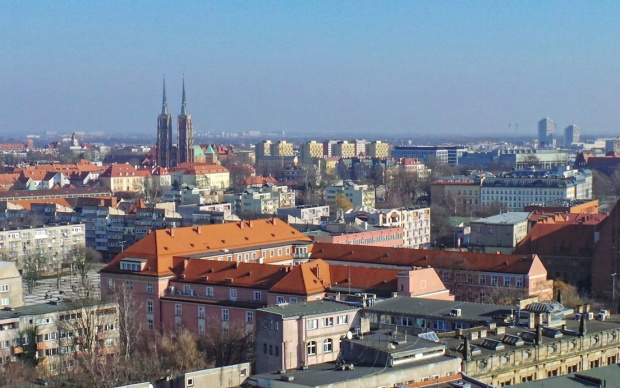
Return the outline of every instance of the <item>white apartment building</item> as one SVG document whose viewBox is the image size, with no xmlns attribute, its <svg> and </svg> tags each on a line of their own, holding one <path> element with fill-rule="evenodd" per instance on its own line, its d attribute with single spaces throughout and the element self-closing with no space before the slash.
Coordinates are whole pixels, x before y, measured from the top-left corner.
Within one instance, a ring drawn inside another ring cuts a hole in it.
<svg viewBox="0 0 620 388">
<path fill-rule="evenodd" d="M 553 172 L 524 170 L 511 172 L 495 177 L 486 177 L 482 182 L 480 190 L 480 204 L 485 205 L 500 204 L 510 211 L 516 211 L 521 210 L 526 206 L 536 203 L 541 203 L 558 200 L 592 199 L 592 173 L 588 170 L 579 171 L 575 170 L 558 170 Z"/>
<path fill-rule="evenodd" d="M 431 235 L 430 212 L 430 207 L 412 208 L 376 209 L 366 206 L 362 206 L 345 215 L 345 218 L 350 222 L 356 219 L 366 222 L 370 225 L 381 227 L 393 227 L 402 228 L 403 232 L 403 242 L 402 247 L 418 249 L 430 246 Z"/>
<path fill-rule="evenodd" d="M 14 261 L 18 268 L 22 268 L 27 257 L 34 255 L 43 255 L 46 259 L 42 269 L 47 271 L 56 269 L 67 257 L 72 248 L 85 246 L 85 224 L 64 224 L 55 226 L 54 225 L 34 228 L 28 227 L 24 227 L 8 230 L 0 230 L 0 255 L 6 260 Z"/>
<path fill-rule="evenodd" d="M 244 193 L 224 194 L 224 201 L 229 202 L 233 205 L 233 211 L 239 214 L 245 215 L 262 214 L 276 214 L 279 207 L 294 207 L 296 199 L 294 191 L 289 191 L 288 186 L 279 186 L 268 184 L 259 189 L 247 189 Z"/>
<path fill-rule="evenodd" d="M 374 190 L 368 188 L 368 185 L 356 184 L 351 181 L 340 181 L 340 182 L 325 189 L 325 199 L 328 204 L 335 204 L 338 195 L 342 195 L 347 199 L 351 201 L 354 207 L 364 206 L 373 207 L 375 206 L 375 194 Z"/>
</svg>

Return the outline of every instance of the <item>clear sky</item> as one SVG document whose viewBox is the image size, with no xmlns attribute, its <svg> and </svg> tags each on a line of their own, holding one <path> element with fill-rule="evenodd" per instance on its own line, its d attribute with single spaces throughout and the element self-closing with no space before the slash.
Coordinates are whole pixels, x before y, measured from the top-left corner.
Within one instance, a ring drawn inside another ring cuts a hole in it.
<svg viewBox="0 0 620 388">
<path fill-rule="evenodd" d="M 112 133 L 155 132 L 156 118 L 160 111 L 162 75 L 166 75 L 169 109 L 175 117 L 180 111 L 182 74 L 185 74 L 188 110 L 193 116 L 195 132 L 248 130 L 327 133 L 349 135 L 396 132 L 411 134 L 412 139 L 422 134 L 490 134 L 503 131 L 514 135 L 516 122 L 520 134 L 535 136 L 537 120 L 548 116 L 557 122 L 558 132 L 572 122 L 582 127 L 582 133 L 619 133 L 620 51 L 620 1 L 358 1 L 61 1 L 28 1 L 0 0 L 0 135 L 53 131 L 104 131 Z"/>
</svg>

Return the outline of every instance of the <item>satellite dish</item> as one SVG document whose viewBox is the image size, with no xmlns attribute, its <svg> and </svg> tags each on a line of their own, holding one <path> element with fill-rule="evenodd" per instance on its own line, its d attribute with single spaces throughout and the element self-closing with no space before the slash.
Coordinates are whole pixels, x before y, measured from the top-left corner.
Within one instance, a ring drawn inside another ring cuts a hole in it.
<svg viewBox="0 0 620 388">
<path fill-rule="evenodd" d="M 346 335 L 346 338 L 349 340 L 351 340 L 353 336 L 351 331 L 348 331 Z"/>
</svg>

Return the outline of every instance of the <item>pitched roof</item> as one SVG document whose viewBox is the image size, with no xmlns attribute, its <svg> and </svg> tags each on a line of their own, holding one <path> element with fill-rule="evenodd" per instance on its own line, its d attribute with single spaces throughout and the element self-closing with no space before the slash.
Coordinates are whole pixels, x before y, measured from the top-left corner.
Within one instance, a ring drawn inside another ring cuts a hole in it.
<svg viewBox="0 0 620 388">
<path fill-rule="evenodd" d="M 559 217 L 555 217 L 542 221 L 537 222 L 515 249 L 515 254 L 530 254 L 535 253 L 539 255 L 548 256 L 562 255 L 563 256 L 591 256 L 595 245 L 595 231 L 599 223 L 608 216 L 596 214 L 588 214 L 566 213 Z"/>
<path fill-rule="evenodd" d="M 274 219 L 264 219 L 260 220 L 245 221 L 230 223 L 157 230 L 152 232 L 114 258 L 102 271 L 107 272 L 120 272 L 120 260 L 125 257 L 147 258 L 147 263 L 142 274 L 156 276 L 163 276 L 172 274 L 172 256 L 185 256 L 206 254 L 214 252 L 219 252 L 225 249 L 229 250 L 246 249 L 251 247 L 292 242 L 311 242 L 311 239 L 280 220 Z"/>
<path fill-rule="evenodd" d="M 535 262 L 541 260 L 535 255 L 521 255 L 493 254 L 453 251 L 400 248 L 321 243 L 315 243 L 312 250 L 312 258 L 321 258 L 330 262 L 337 261 L 384 266 L 422 267 L 445 268 L 491 272 L 526 274 L 530 272 Z"/>
<path fill-rule="evenodd" d="M 171 170 L 171 172 L 183 172 L 186 174 L 202 174 L 223 173 L 228 172 L 228 169 L 218 164 L 206 163 L 196 163 L 186 162 L 178 165 Z"/>
</svg>

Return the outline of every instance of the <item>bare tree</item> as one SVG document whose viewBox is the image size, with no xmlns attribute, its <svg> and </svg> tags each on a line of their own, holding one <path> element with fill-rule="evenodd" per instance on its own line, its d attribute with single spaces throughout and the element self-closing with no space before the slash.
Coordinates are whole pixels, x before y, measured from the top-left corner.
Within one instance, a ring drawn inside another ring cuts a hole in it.
<svg viewBox="0 0 620 388">
<path fill-rule="evenodd" d="M 47 263 L 47 259 L 42 252 L 37 252 L 32 254 L 27 255 L 24 261 L 23 268 L 23 277 L 26 281 L 27 286 L 29 295 L 31 294 L 36 286 L 39 279 L 41 279 L 42 273 L 45 268 Z"/>
<path fill-rule="evenodd" d="M 102 261 L 102 257 L 100 253 L 90 247 L 80 246 L 74 246 L 69 252 L 67 257 L 72 263 L 74 267 L 81 279 L 82 287 L 86 287 L 86 281 L 88 273 L 92 269 L 92 265 Z"/>
<path fill-rule="evenodd" d="M 209 361 L 213 362 L 215 367 L 225 366 L 242 362 L 252 362 L 254 358 L 254 345 L 251 332 L 247 328 L 244 321 L 240 320 L 227 322 L 222 322 L 216 318 L 212 317 L 207 320 L 205 333 L 199 336 L 199 348 L 205 352 Z"/>
</svg>

